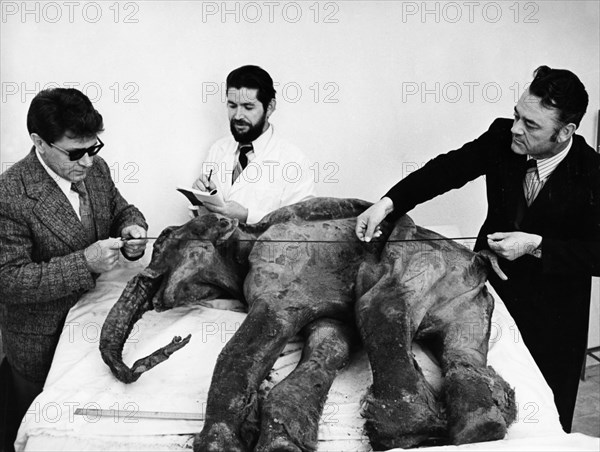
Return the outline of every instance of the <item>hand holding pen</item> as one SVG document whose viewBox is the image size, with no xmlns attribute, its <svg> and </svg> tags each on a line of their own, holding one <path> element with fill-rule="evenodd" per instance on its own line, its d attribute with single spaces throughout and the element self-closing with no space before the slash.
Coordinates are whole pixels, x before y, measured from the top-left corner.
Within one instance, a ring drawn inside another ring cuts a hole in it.
<svg viewBox="0 0 600 452">
<path fill-rule="evenodd" d="M 193 188 L 203 191 L 208 191 L 211 195 L 216 193 L 216 185 L 211 180 L 213 170 L 211 169 L 208 176 L 202 175 L 195 181 L 192 187 Z"/>
<path fill-rule="evenodd" d="M 208 192 L 209 190 L 210 195 L 213 195 L 217 192 L 216 187 L 213 182 L 212 187 L 211 184 L 211 178 L 213 170 L 211 169 L 208 176 L 207 181 L 207 182 L 205 185 Z"/>
</svg>

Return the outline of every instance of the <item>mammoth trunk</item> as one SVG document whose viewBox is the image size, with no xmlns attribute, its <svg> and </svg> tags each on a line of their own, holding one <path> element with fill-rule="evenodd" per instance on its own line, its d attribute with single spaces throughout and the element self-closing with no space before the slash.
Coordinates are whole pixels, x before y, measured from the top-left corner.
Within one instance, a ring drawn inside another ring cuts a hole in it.
<svg viewBox="0 0 600 452">
<path fill-rule="evenodd" d="M 153 310 L 152 299 L 159 288 L 163 277 L 147 269 L 129 281 L 119 300 L 111 309 L 102 327 L 100 342 L 100 349 L 103 360 L 110 368 L 113 374 L 122 382 L 129 383 L 136 381 L 143 373 L 161 362 L 165 361 L 171 354 L 189 342 L 190 335 L 183 339 L 176 337 L 167 345 L 159 349 L 150 355 L 136 361 L 130 369 L 123 361 L 122 354 L 124 345 L 134 325 L 146 311 Z"/>
</svg>

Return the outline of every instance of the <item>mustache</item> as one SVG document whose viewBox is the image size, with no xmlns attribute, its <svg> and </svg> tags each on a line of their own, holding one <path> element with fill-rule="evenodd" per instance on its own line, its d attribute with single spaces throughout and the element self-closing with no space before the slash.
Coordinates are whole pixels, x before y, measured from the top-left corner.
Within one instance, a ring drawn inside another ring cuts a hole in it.
<svg viewBox="0 0 600 452">
<path fill-rule="evenodd" d="M 243 120 L 233 120 L 230 122 L 234 125 L 242 125 L 251 126 L 251 123 L 247 121 Z"/>
</svg>

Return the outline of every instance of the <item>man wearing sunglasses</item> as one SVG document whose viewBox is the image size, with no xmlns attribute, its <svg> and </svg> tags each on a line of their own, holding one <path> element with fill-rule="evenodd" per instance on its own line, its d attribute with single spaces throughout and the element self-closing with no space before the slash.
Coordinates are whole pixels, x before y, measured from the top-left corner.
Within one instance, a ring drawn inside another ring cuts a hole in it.
<svg viewBox="0 0 600 452">
<path fill-rule="evenodd" d="M 27 117 L 27 127 L 34 146 L 27 156 L 0 175 L 0 325 L 5 356 L 0 372 L 4 384 L 0 398 L 8 407 L 6 425 L 0 426 L 6 435 L 4 447 L 11 449 L 19 423 L 32 401 L 42 390 L 67 313 L 83 293 L 94 287 L 96 278 L 116 265 L 120 253 L 129 260 L 139 259 L 145 251 L 147 224 L 141 212 L 122 197 L 112 180 L 106 162 L 96 155 L 104 145 L 97 135 L 104 130 L 102 117 L 84 94 L 74 89 L 57 88 L 42 91 L 32 100 Z"/>
</svg>

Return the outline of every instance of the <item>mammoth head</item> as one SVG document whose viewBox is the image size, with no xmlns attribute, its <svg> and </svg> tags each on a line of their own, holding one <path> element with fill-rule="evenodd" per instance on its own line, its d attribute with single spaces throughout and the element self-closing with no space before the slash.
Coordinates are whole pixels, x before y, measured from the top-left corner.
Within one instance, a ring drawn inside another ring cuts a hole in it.
<svg viewBox="0 0 600 452">
<path fill-rule="evenodd" d="M 216 298 L 228 293 L 235 293 L 235 288 L 241 285 L 235 278 L 235 266 L 228 265 L 217 248 L 231 238 L 238 225 L 238 221 L 211 214 L 196 218 L 179 227 L 171 227 L 164 229 L 154 245 L 151 263 L 148 267 L 129 281 L 121 296 L 110 311 L 103 326 L 100 341 L 100 349 L 103 359 L 119 380 L 128 383 L 135 381 L 145 372 L 166 359 L 174 352 L 189 342 L 190 336 L 183 339 L 175 337 L 172 342 L 148 356 L 138 360 L 130 368 L 123 362 L 122 353 L 125 342 L 133 326 L 144 312 L 152 309 L 163 310 L 192 302 Z"/>
<path fill-rule="evenodd" d="M 214 245 L 218 245 L 229 239 L 239 224 L 239 220 L 229 218 L 213 213 L 206 213 L 206 214 L 196 217 L 180 227 L 176 232 L 175 237 L 179 237 L 191 239 L 195 238 L 203 241 L 212 243 Z"/>
<path fill-rule="evenodd" d="M 155 244 L 153 256 L 150 267 L 163 275 L 163 283 L 152 301 L 155 309 L 162 310 L 199 301 L 231 296 L 241 298 L 241 288 L 240 277 L 232 266 L 230 256 L 218 249 L 231 239 L 239 223 L 237 219 L 232 219 L 213 213 L 208 213 L 197 217 L 177 228 L 170 228 L 163 232 Z"/>
</svg>

